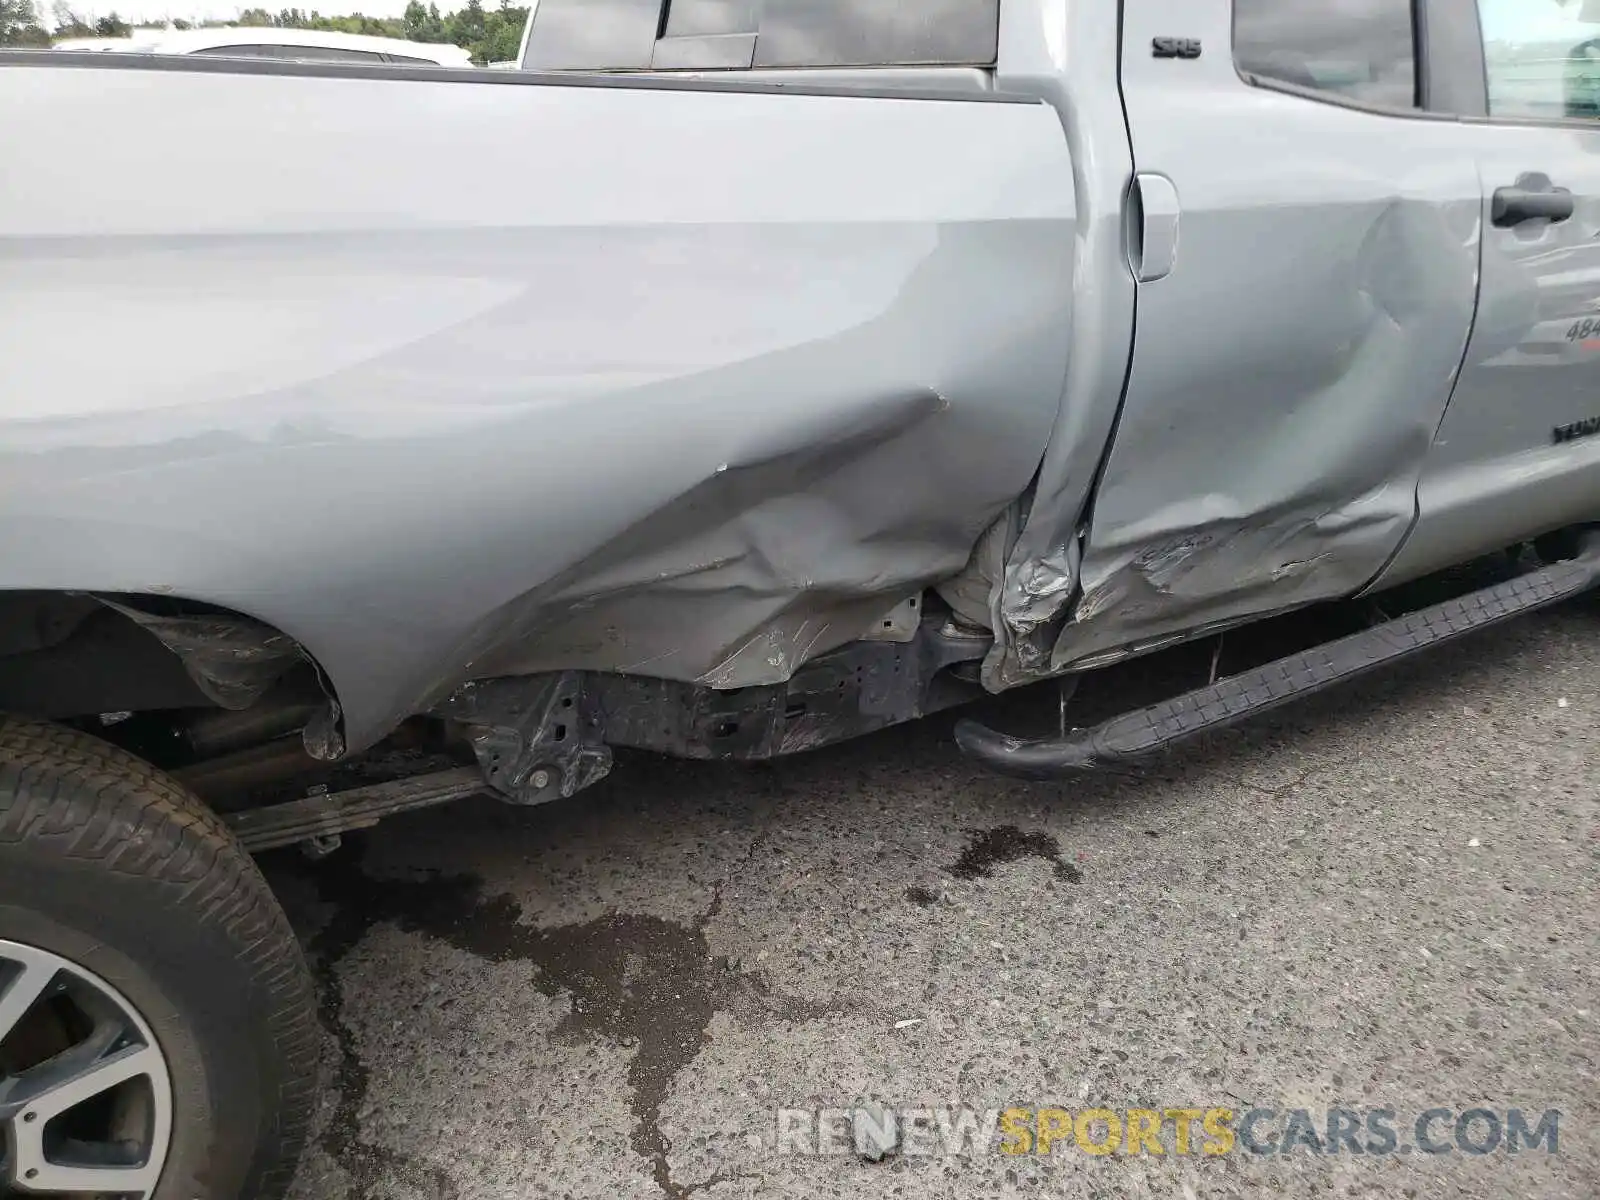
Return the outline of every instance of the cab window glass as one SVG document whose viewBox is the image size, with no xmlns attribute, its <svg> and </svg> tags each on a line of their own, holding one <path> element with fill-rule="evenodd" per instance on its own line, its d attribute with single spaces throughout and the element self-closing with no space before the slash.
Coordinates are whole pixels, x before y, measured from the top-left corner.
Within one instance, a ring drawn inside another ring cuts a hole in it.
<svg viewBox="0 0 1600 1200">
<path fill-rule="evenodd" d="M 1482 31 L 1485 45 L 1490 116 L 1548 119 L 1600 119 L 1600 0 L 1479 0 Z"/>
<path fill-rule="evenodd" d="M 1235 58 L 1241 72 L 1263 81 L 1275 81 L 1333 94 L 1358 103 L 1408 109 L 1418 105 L 1415 27 L 1412 0 L 1235 0 Z"/>
<path fill-rule="evenodd" d="M 258 45 L 232 45 L 203 48 L 192 53 L 203 56 L 240 57 L 275 57 L 272 48 Z"/>
<path fill-rule="evenodd" d="M 538 0 L 522 64 L 525 69 L 590 70 L 681 69 L 986 65 L 995 62 L 998 34 L 999 0 Z"/>
<path fill-rule="evenodd" d="M 716 36 L 756 32 L 757 9 L 756 0 L 673 0 L 667 5 L 665 37 Z"/>
<path fill-rule="evenodd" d="M 763 0 L 754 58 L 756 67 L 987 65 L 995 60 L 998 31 L 998 0 Z"/>
</svg>

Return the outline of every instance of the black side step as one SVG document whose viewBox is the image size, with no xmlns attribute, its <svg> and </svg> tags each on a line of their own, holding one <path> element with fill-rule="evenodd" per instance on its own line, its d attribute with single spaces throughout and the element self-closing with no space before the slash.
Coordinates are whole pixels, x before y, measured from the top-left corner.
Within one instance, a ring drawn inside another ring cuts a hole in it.
<svg viewBox="0 0 1600 1200">
<path fill-rule="evenodd" d="M 1600 543 L 1591 541 L 1582 555 L 1272 662 L 1256 669 L 1059 738 L 1028 741 L 998 733 L 966 718 L 956 724 L 955 737 L 963 751 L 997 772 L 1039 780 L 1131 762 L 1203 733 L 1217 731 L 1435 646 L 1577 595 L 1600 584 Z"/>
</svg>

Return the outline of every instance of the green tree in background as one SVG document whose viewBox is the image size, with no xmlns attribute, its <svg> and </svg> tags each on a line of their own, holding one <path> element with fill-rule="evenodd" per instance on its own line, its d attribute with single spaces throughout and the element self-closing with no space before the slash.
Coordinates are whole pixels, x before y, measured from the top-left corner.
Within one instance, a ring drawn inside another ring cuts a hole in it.
<svg viewBox="0 0 1600 1200">
<path fill-rule="evenodd" d="M 282 9 L 274 15 L 262 7 L 241 11 L 236 25 L 248 27 L 298 28 L 391 37 L 430 43 L 449 43 L 466 48 L 476 63 L 510 60 L 516 56 L 529 9 L 501 0 L 498 9 L 486 12 L 481 0 L 469 0 L 463 9 L 442 15 L 436 3 L 423 4 L 421 0 L 410 0 L 401 18 L 376 18 L 357 13 L 341 16 L 326 16 L 314 10 Z"/>
<path fill-rule="evenodd" d="M 124 21 L 114 11 L 106 16 L 98 19 L 95 25 L 95 35 L 101 37 L 129 37 L 132 32 L 132 27 Z"/>
<path fill-rule="evenodd" d="M 50 44 L 50 36 L 41 23 L 31 0 L 0 0 L 0 46 L 36 48 L 47 48 Z"/>
<path fill-rule="evenodd" d="M 55 0 L 52 10 L 54 21 L 54 35 L 55 39 L 89 37 L 95 36 L 95 29 L 81 15 L 71 8 L 67 0 Z"/>
<path fill-rule="evenodd" d="M 425 5 L 419 0 L 410 0 L 406 7 L 403 18 L 406 38 L 419 42 L 442 43 L 449 40 L 445 33 L 444 23 L 436 3 Z"/>
<path fill-rule="evenodd" d="M 467 6 L 447 17 L 445 23 L 448 40 L 459 46 L 470 48 L 485 37 L 485 14 L 480 0 L 468 0 Z"/>
<path fill-rule="evenodd" d="M 480 42 L 469 46 L 475 60 L 482 62 L 507 61 L 516 58 L 528 12 L 527 7 L 517 7 L 510 4 L 508 0 L 501 0 L 498 10 L 485 15 L 484 35 Z"/>
</svg>

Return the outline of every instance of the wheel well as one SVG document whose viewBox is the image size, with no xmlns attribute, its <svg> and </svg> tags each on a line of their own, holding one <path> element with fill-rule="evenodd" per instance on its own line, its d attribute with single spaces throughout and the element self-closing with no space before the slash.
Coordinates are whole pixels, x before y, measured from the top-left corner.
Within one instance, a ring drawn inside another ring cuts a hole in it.
<svg viewBox="0 0 1600 1200">
<path fill-rule="evenodd" d="M 53 720 L 68 720 L 109 714 L 202 709 L 246 710 L 270 696 L 316 700 L 323 709 L 321 747 L 315 745 L 308 725 L 307 746 L 320 757 L 336 757 L 342 750 L 338 705 L 329 679 L 309 652 L 293 638 L 250 616 L 213 605 L 168 596 L 41 591 L 0 591 L 0 710 Z"/>
</svg>

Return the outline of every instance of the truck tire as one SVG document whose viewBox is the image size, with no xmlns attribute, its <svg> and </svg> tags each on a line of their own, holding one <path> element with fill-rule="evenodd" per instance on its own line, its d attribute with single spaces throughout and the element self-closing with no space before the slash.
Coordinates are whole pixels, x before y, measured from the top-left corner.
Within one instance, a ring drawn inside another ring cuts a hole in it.
<svg viewBox="0 0 1600 1200">
<path fill-rule="evenodd" d="M 252 860 L 215 816 L 175 781 L 130 754 L 70 728 L 0 714 L 0 1196 L 127 1196 L 145 1200 L 276 1200 L 288 1185 L 310 1117 L 320 1043 L 311 980 L 289 923 Z"/>
</svg>

